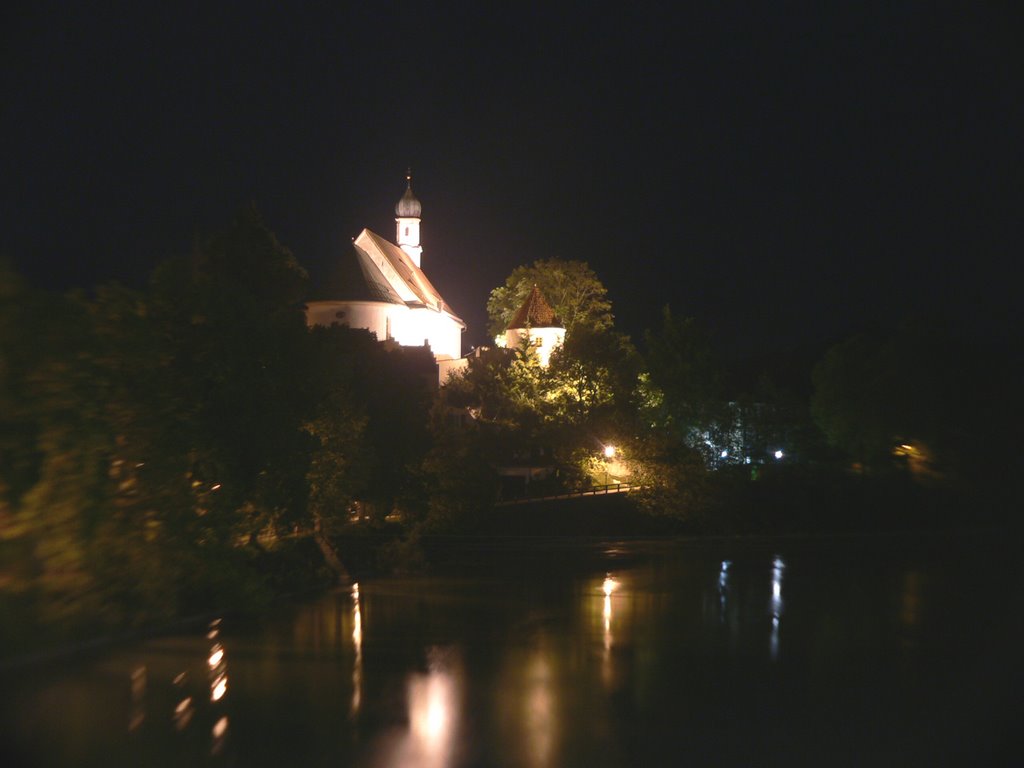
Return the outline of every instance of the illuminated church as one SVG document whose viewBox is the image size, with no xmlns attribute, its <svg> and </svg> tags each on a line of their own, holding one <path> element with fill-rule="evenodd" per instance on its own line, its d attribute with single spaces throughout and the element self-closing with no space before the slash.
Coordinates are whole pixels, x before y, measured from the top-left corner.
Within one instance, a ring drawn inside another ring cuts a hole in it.
<svg viewBox="0 0 1024 768">
<path fill-rule="evenodd" d="M 372 331 L 380 341 L 389 341 L 404 346 L 428 346 L 438 366 L 438 380 L 443 383 L 451 372 L 465 367 L 467 361 L 461 355 L 461 336 L 466 326 L 427 278 L 421 267 L 423 249 L 420 242 L 421 204 L 411 190 L 411 176 L 407 174 L 407 188 L 396 206 L 396 243 L 391 242 L 366 228 L 353 240 L 352 251 L 343 254 L 328 282 L 326 299 L 307 303 L 307 323 L 311 326 L 340 324 Z"/>
</svg>

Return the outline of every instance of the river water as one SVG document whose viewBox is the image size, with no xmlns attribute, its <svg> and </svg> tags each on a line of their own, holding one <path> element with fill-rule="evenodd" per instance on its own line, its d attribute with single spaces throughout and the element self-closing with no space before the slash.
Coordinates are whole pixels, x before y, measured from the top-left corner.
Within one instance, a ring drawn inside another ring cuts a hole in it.
<svg viewBox="0 0 1024 768">
<path fill-rule="evenodd" d="M 1016 729 L 1021 691 L 1022 594 L 1020 568 L 1007 541 L 984 535 L 626 542 L 525 541 L 474 546 L 461 566 L 426 577 L 383 578 L 282 607 L 261 621 L 216 620 L 198 631 L 163 637 L 65 664 L 4 676 L 2 762 L 8 765 L 538 766 L 767 765 L 864 766 L 1013 765 L 1024 755 Z"/>
</svg>

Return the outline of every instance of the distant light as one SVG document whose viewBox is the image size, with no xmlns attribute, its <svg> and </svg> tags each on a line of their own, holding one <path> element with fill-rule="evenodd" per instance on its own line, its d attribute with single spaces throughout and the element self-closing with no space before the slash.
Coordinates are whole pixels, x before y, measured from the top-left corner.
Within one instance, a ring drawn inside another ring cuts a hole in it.
<svg viewBox="0 0 1024 768">
<path fill-rule="evenodd" d="M 782 459 L 784 455 L 783 451 L 781 450 L 776 450 L 774 454 L 775 458 L 778 459 Z"/>
<path fill-rule="evenodd" d="M 722 450 L 720 456 L 720 458 L 726 458 L 728 455 L 728 450 Z"/>
<path fill-rule="evenodd" d="M 222 716 L 213 727 L 212 730 L 213 737 L 218 739 L 224 736 L 227 730 L 229 721 L 227 716 Z"/>
<path fill-rule="evenodd" d="M 614 458 L 616 454 L 616 448 L 611 445 L 606 445 L 604 448 L 604 456 L 607 458 Z"/>
</svg>

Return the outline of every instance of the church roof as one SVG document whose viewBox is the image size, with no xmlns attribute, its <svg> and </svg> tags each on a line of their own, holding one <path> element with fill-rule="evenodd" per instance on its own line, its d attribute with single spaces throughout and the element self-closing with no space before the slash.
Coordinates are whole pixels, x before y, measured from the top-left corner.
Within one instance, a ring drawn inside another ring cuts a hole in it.
<svg viewBox="0 0 1024 768">
<path fill-rule="evenodd" d="M 339 258 L 334 261 L 321 289 L 316 295 L 316 299 L 348 301 L 377 301 L 396 304 L 405 304 L 401 297 L 397 294 L 371 258 L 354 243 L 351 249 L 345 249 Z"/>
<path fill-rule="evenodd" d="M 335 263 L 321 293 L 316 297 L 320 300 L 347 301 L 375 301 L 417 307 L 423 307 L 447 314 L 465 329 L 465 324 L 445 301 L 423 272 L 403 249 L 365 228 L 355 239 L 351 251 L 347 250 Z"/>
<path fill-rule="evenodd" d="M 537 286 L 534 285 L 529 295 L 517 312 L 507 327 L 508 330 L 527 328 L 563 327 L 562 323 Z"/>
<path fill-rule="evenodd" d="M 355 242 L 378 266 L 396 292 L 410 305 L 420 305 L 449 314 L 460 323 L 464 324 L 431 283 L 422 270 L 403 249 L 365 228 Z"/>
</svg>

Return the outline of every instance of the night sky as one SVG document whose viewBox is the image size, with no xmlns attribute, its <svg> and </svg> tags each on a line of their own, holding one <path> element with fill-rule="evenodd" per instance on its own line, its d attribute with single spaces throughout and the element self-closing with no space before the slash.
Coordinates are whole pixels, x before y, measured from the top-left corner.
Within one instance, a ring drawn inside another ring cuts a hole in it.
<svg viewBox="0 0 1024 768">
<path fill-rule="evenodd" d="M 940 11 L 930 3 L 784 3 L 621 6 L 600 13 L 596 3 L 527 5 L 334 3 L 315 11 L 284 3 L 136 3 L 69 4 L 29 3 L 4 12 L 0 251 L 38 286 L 59 289 L 116 280 L 140 287 L 160 260 L 187 251 L 195 239 L 225 227 L 238 209 L 252 201 L 316 281 L 363 226 L 393 239 L 393 211 L 410 164 L 423 210 L 424 269 L 469 327 L 463 346 L 485 342 L 485 298 L 516 265 L 550 257 L 587 260 L 610 290 L 618 325 L 635 336 L 656 322 L 662 304 L 705 322 L 728 354 L 754 356 L 832 341 L 855 329 L 897 320 L 908 313 L 943 309 L 979 336 L 1020 329 L 1018 266 L 1024 194 L 1021 20 L 980 2 Z"/>
</svg>

